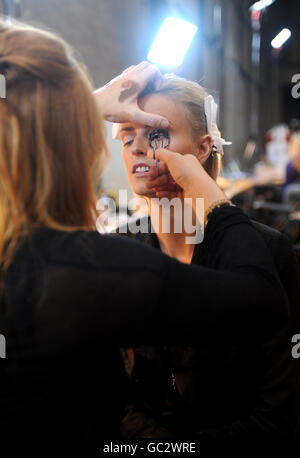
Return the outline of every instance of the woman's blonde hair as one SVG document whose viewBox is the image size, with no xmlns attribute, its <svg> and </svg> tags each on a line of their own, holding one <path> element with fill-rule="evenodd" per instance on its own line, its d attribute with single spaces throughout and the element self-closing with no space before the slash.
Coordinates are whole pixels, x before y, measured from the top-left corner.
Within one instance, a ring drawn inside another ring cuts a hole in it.
<svg viewBox="0 0 300 458">
<path fill-rule="evenodd" d="M 99 180 L 99 175 L 108 152 L 106 145 L 103 119 L 92 93 L 93 89 L 85 67 L 68 44 L 61 38 L 50 32 L 17 22 L 9 24 L 0 19 L 0 73 L 4 75 L 6 86 L 6 98 L 0 99 L 0 255 L 1 273 L 5 272 L 12 260 L 17 243 L 22 236 L 32 233 L 35 229 L 45 226 L 59 230 L 67 231 L 96 229 L 96 205 Z"/>
<path fill-rule="evenodd" d="M 207 128 L 207 124 L 204 105 L 204 101 L 208 94 L 202 86 L 197 83 L 175 75 L 173 74 L 167 74 L 162 77 L 162 82 L 159 89 L 155 89 L 150 83 L 140 95 L 142 97 L 148 94 L 159 94 L 167 96 L 175 102 L 179 104 L 184 108 L 191 130 L 194 139 L 197 140 L 202 136 L 208 133 Z M 204 165 L 207 172 L 215 181 L 220 171 L 221 163 L 221 153 L 210 154 L 210 155 Z"/>
</svg>

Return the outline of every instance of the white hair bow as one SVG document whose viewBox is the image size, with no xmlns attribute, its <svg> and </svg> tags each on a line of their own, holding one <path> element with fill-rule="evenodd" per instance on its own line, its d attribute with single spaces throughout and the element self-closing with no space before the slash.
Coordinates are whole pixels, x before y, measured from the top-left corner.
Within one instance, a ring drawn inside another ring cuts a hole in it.
<svg viewBox="0 0 300 458">
<path fill-rule="evenodd" d="M 207 130 L 208 134 L 212 137 L 214 148 L 219 153 L 223 154 L 223 145 L 230 145 L 233 143 L 227 141 L 222 138 L 218 129 L 216 121 L 218 105 L 216 104 L 212 95 L 208 95 L 204 101 L 204 106 L 207 124 Z"/>
<path fill-rule="evenodd" d="M 120 139 L 119 135 L 120 125 L 119 123 L 113 123 L 112 128 L 112 138 L 115 139 Z"/>
</svg>

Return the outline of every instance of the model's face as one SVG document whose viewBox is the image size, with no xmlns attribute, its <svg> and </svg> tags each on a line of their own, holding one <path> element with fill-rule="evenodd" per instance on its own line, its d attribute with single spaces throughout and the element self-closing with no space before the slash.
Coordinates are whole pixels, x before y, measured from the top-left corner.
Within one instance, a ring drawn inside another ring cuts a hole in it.
<svg viewBox="0 0 300 458">
<path fill-rule="evenodd" d="M 145 187 L 146 180 L 147 182 L 149 166 L 155 165 L 155 161 L 147 156 L 148 151 L 153 151 L 150 146 L 148 137 L 150 132 L 155 129 L 148 126 L 134 123 L 125 123 L 120 125 L 120 135 L 122 142 L 122 155 L 131 188 L 136 194 L 147 197 L 151 197 L 156 196 L 154 192 Z M 139 102 L 141 109 L 148 113 L 158 114 L 167 118 L 169 122 L 169 126 L 168 130 L 170 138 L 170 143 L 167 149 L 183 154 L 197 154 L 197 145 L 192 136 L 189 124 L 183 108 L 168 97 L 157 94 L 151 94 L 142 98 Z M 137 168 L 139 166 L 145 169 Z"/>
</svg>

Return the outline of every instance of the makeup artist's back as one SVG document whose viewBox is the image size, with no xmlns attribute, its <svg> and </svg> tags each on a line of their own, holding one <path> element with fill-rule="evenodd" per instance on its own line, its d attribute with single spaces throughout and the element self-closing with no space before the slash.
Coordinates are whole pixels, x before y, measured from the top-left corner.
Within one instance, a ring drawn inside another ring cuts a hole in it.
<svg viewBox="0 0 300 458">
<path fill-rule="evenodd" d="M 151 437 L 168 435 L 178 437 L 200 432 L 202 437 L 215 438 L 225 438 L 234 437 L 238 439 L 254 437 L 290 437 L 294 435 L 289 419 L 299 414 L 299 407 L 291 399 L 289 391 L 296 385 L 300 387 L 300 373 L 298 361 L 289 356 L 291 351 L 291 337 L 300 330 L 300 275 L 297 261 L 290 243 L 281 233 L 252 220 L 253 225 L 264 240 L 270 251 L 280 279 L 286 291 L 289 300 L 291 316 L 290 325 L 282 333 L 266 337 L 265 342 L 260 346 L 247 345 L 247 341 L 239 341 L 234 345 L 228 346 L 218 339 L 218 335 L 212 335 L 206 346 L 184 346 L 138 347 L 123 350 L 123 359 L 132 383 L 133 396 L 127 401 L 126 414 L 122 421 L 121 432 L 124 437 Z M 235 264 L 234 253 L 235 240 L 228 248 L 230 262 L 226 265 L 221 265 L 217 257 L 210 256 L 209 243 L 204 237 L 203 243 L 195 246 L 192 263 L 216 269 L 228 270 Z M 158 239 L 151 229 L 150 217 L 146 217 L 148 221 L 148 233 L 131 234 L 124 225 L 119 233 L 146 243 L 160 250 Z M 199 298 L 195 298 L 201 308 L 201 290 L 199 290 Z"/>
<path fill-rule="evenodd" d="M 145 332 L 154 305 L 158 302 L 166 260 L 155 251 L 136 243 L 113 236 L 102 236 L 96 231 L 82 231 L 66 232 L 43 227 L 20 242 L 14 259 L 6 274 L 0 313 L 0 333 L 6 336 L 6 359 L 0 359 L 0 457 L 33 456 L 45 457 L 52 452 L 52 456 L 93 456 L 103 442 L 118 438 L 127 380 L 120 356 L 119 339 Z M 150 291 L 145 299 L 146 309 L 140 308 L 140 298 L 146 288 Z"/>
</svg>

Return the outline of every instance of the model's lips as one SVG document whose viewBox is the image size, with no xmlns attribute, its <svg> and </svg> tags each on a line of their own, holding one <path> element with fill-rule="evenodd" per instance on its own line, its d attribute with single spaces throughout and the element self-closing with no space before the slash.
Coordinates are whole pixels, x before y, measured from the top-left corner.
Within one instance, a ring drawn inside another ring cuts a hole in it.
<svg viewBox="0 0 300 458">
<path fill-rule="evenodd" d="M 150 166 L 148 164 L 144 163 L 138 163 L 133 166 L 132 171 L 133 174 L 144 174 L 149 172 Z"/>
</svg>

